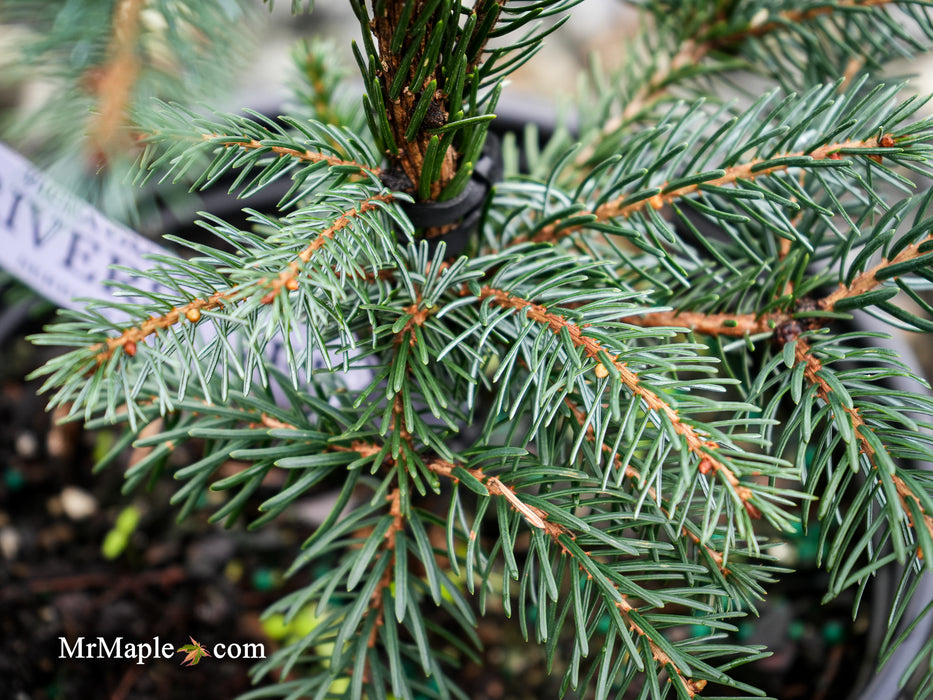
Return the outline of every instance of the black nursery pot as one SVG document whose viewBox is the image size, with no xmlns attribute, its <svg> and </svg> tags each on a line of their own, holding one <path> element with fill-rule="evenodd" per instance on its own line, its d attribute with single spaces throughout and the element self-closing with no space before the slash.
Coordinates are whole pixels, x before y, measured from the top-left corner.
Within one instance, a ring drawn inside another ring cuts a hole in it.
<svg viewBox="0 0 933 700">
<path fill-rule="evenodd" d="M 441 240 L 446 243 L 446 257 L 459 256 L 465 249 L 470 237 L 479 221 L 493 186 L 502 179 L 503 165 L 500 140 L 496 134 L 489 131 L 480 156 L 476 163 L 470 180 L 462 192 L 455 198 L 439 202 L 402 202 L 401 207 L 416 228 L 429 229 L 455 225 L 453 229 L 443 234 L 428 238 L 429 249 L 432 254 Z"/>
</svg>

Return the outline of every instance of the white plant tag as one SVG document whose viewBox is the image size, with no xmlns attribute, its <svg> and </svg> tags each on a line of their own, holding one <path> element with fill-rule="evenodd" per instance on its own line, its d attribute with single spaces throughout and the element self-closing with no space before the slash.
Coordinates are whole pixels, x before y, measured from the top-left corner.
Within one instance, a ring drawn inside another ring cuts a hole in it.
<svg viewBox="0 0 933 700">
<path fill-rule="evenodd" d="M 89 204 L 66 191 L 20 155 L 0 141 L 0 266 L 41 295 L 64 308 L 81 308 L 76 298 L 106 299 L 114 296 L 114 289 L 105 283 L 116 280 L 131 285 L 149 284 L 152 292 L 169 292 L 150 281 L 131 277 L 111 266 L 120 265 L 132 269 L 147 269 L 155 265 L 143 256 L 155 254 L 172 255 L 169 251 L 126 227 L 110 220 Z M 360 390 L 370 383 L 372 375 L 371 370 L 357 369 L 344 374 L 345 383 L 350 390 Z M 265 356 L 287 373 L 284 363 L 286 357 L 281 340 L 275 337 L 265 349 Z M 212 336 L 210 325 L 199 328 L 201 340 L 208 342 Z M 292 347 L 298 352 L 303 345 L 293 334 Z M 313 357 L 314 368 L 324 367 L 324 363 L 320 357 Z M 331 362 L 338 367 L 342 360 L 334 355 Z M 120 301 L 135 301 L 123 296 Z"/>
<path fill-rule="evenodd" d="M 21 156 L 0 142 L 0 266 L 40 294 L 62 307 L 76 308 L 75 297 L 104 298 L 112 296 L 113 290 L 105 285 L 105 280 L 118 280 L 138 285 L 145 281 L 127 278 L 109 265 L 122 265 L 135 269 L 145 269 L 153 265 L 142 256 L 146 254 L 167 254 L 166 250 L 124 226 L 111 221 L 89 204 L 64 190 Z"/>
</svg>

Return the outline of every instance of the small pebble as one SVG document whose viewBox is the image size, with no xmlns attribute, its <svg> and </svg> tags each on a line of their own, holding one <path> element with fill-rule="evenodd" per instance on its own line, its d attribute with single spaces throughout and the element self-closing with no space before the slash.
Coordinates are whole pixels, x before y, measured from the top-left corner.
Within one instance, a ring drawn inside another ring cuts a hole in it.
<svg viewBox="0 0 933 700">
<path fill-rule="evenodd" d="M 185 554 L 186 564 L 190 574 L 197 578 L 212 578 L 222 571 L 235 552 L 235 544 L 231 537 L 223 533 L 208 536 L 194 542 L 188 547 Z"/>
<path fill-rule="evenodd" d="M 799 553 L 796 547 L 788 543 L 782 543 L 775 546 L 769 550 L 769 554 L 777 559 L 777 561 L 786 566 L 791 567 L 795 566 L 799 560 Z"/>
<path fill-rule="evenodd" d="M 80 428 L 77 423 L 61 423 L 68 416 L 68 408 L 60 406 L 53 411 L 52 420 L 52 425 L 46 437 L 46 449 L 50 457 L 64 459 L 68 459 L 74 452 Z"/>
<path fill-rule="evenodd" d="M 17 455 L 26 458 L 33 458 L 37 454 L 39 445 L 36 436 L 30 432 L 21 432 L 16 436 L 15 443 L 15 450 Z"/>
<path fill-rule="evenodd" d="M 19 550 L 20 542 L 19 534 L 11 527 L 3 527 L 0 531 L 0 551 L 6 559 L 11 560 L 15 558 Z"/>
<path fill-rule="evenodd" d="M 93 495 L 84 490 L 74 486 L 67 486 L 62 492 L 60 497 L 62 510 L 71 520 L 80 520 L 88 517 L 97 512 L 97 502 Z"/>
<path fill-rule="evenodd" d="M 230 604 L 226 596 L 219 590 L 209 585 L 203 592 L 203 600 L 196 605 L 194 610 L 196 618 L 212 626 L 216 626 L 223 620 L 230 608 Z"/>
<path fill-rule="evenodd" d="M 54 496 L 47 499 L 46 503 L 46 507 L 49 514 L 54 517 L 63 514 L 63 508 L 60 496 Z"/>
</svg>

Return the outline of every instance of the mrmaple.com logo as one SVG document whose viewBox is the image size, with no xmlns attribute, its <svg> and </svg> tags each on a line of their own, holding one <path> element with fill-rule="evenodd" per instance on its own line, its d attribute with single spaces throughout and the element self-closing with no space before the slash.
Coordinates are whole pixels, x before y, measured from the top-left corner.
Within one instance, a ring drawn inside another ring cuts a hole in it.
<svg viewBox="0 0 933 700">
<path fill-rule="evenodd" d="M 189 636 L 190 643 L 177 648 L 170 642 L 161 643 L 157 635 L 149 642 L 127 642 L 121 636 L 109 641 L 102 637 L 98 637 L 93 641 L 89 641 L 84 637 L 78 637 L 71 645 L 65 637 L 59 637 L 60 650 L 59 659 L 103 659 L 132 660 L 141 665 L 150 660 L 169 659 L 180 653 L 186 654 L 180 664 L 190 666 L 196 665 L 205 657 L 221 659 L 265 659 L 265 646 L 261 643 L 226 644 L 222 643 L 213 644 L 209 653 L 205 646 Z"/>
</svg>

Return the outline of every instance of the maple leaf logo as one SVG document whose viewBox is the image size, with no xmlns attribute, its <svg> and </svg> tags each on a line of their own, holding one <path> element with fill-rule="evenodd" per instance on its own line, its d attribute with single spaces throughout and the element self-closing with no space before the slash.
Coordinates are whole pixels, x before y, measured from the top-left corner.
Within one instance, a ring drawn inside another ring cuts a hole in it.
<svg viewBox="0 0 933 700">
<path fill-rule="evenodd" d="M 188 653 L 181 663 L 184 666 L 193 666 L 198 664 L 203 657 L 210 657 L 210 655 L 201 644 L 189 636 L 191 643 L 179 648 L 176 652 L 184 652 Z"/>
</svg>

